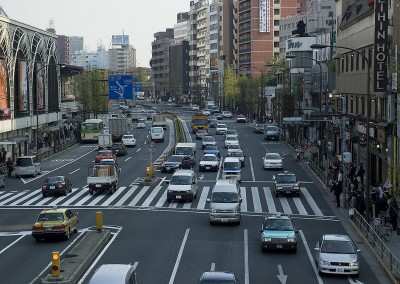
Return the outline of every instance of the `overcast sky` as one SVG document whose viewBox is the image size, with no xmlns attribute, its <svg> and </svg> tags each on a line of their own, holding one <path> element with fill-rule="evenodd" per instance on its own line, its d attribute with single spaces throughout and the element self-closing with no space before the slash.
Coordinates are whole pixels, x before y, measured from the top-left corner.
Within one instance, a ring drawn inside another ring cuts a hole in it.
<svg viewBox="0 0 400 284">
<path fill-rule="evenodd" d="M 149 62 L 151 58 L 151 43 L 154 39 L 154 33 L 163 31 L 167 28 L 172 28 L 176 21 L 177 14 L 181 12 L 188 12 L 190 8 L 190 0 L 114 0 L 110 1 L 102 0 L 0 0 L 0 5 L 9 18 L 44 30 L 49 27 L 50 20 L 54 20 L 54 27 L 57 34 L 69 36 L 84 36 L 84 48 L 90 51 L 95 51 L 98 43 L 102 42 L 106 49 L 110 48 L 111 36 L 122 34 L 129 35 L 130 44 L 136 47 L 137 67 L 149 67 Z"/>
</svg>

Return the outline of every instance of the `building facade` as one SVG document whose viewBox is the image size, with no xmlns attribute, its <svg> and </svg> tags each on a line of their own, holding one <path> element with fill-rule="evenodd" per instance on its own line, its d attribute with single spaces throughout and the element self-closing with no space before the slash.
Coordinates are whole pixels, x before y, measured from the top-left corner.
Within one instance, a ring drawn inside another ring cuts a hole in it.
<svg viewBox="0 0 400 284">
<path fill-rule="evenodd" d="M 123 45 L 117 46 L 113 45 L 113 47 L 108 50 L 108 64 L 109 72 L 116 74 L 122 74 L 133 73 L 136 67 L 136 49 L 131 45 Z"/>
<path fill-rule="evenodd" d="M 73 65 L 82 67 L 86 70 L 101 69 L 107 69 L 109 68 L 108 59 L 109 61 L 108 55 L 108 51 L 105 50 L 104 46 L 98 46 L 97 51 L 88 51 L 84 50 L 76 51 L 72 57 L 72 63 Z"/>
<path fill-rule="evenodd" d="M 71 59 L 70 52 L 70 44 L 69 37 L 68 37 L 64 35 L 58 35 L 57 42 L 58 57 L 60 62 L 61 63 L 66 64 L 70 64 L 70 57 Z"/>
</svg>

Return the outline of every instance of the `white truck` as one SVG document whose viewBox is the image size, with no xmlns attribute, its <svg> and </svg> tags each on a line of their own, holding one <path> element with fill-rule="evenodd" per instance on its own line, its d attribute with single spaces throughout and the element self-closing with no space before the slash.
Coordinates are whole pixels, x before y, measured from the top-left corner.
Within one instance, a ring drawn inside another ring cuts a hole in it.
<svg viewBox="0 0 400 284">
<path fill-rule="evenodd" d="M 178 155 L 183 155 L 188 156 L 192 159 L 192 163 L 193 165 L 196 164 L 196 143 L 177 143 L 175 147 L 175 154 Z"/>
<path fill-rule="evenodd" d="M 126 118 L 109 118 L 108 121 L 109 128 L 109 132 L 112 136 L 112 140 L 115 141 L 121 141 L 123 136 L 124 135 L 128 133 L 128 122 Z"/>
<path fill-rule="evenodd" d="M 110 148 L 112 145 L 113 144 L 112 139 L 112 135 L 108 133 L 109 134 L 102 133 L 104 134 L 100 134 L 98 140 L 98 145 L 99 149 L 103 148 L 106 149 Z"/>
<path fill-rule="evenodd" d="M 167 126 L 166 119 L 165 115 L 161 114 L 157 114 L 153 116 L 152 121 L 152 127 L 163 127 L 164 130 L 166 130 Z"/>
<path fill-rule="evenodd" d="M 87 182 L 89 190 L 89 194 L 92 195 L 98 192 L 106 192 L 109 194 L 113 194 L 117 190 L 118 178 L 119 169 L 118 172 L 115 164 L 99 164 L 101 165 L 96 165 L 89 169 L 89 174 L 87 178 Z"/>
</svg>

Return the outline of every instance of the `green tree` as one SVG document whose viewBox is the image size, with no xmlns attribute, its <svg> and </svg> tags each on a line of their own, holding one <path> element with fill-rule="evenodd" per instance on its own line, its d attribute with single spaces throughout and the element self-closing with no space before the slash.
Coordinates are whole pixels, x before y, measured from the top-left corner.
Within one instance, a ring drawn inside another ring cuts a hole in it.
<svg viewBox="0 0 400 284">
<path fill-rule="evenodd" d="M 239 79 L 232 67 L 229 64 L 225 70 L 224 77 L 223 92 L 223 96 L 224 100 L 230 107 L 230 108 L 234 110 L 239 97 L 240 92 L 239 85 L 238 86 Z"/>
</svg>

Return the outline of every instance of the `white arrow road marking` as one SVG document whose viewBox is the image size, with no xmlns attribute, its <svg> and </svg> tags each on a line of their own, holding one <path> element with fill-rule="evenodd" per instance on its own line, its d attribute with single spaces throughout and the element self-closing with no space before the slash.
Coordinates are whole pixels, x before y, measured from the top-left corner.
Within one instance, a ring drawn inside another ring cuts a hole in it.
<svg viewBox="0 0 400 284">
<path fill-rule="evenodd" d="M 278 268 L 278 272 L 279 274 L 277 276 L 279 280 L 282 284 L 286 284 L 287 279 L 287 275 L 284 275 L 283 273 L 283 269 L 281 265 L 279 263 Z"/>
<path fill-rule="evenodd" d="M 350 283 L 351 284 L 362 284 L 364 283 L 360 281 L 352 278 L 349 276 L 347 277 L 349 278 L 347 278 Z"/>
<path fill-rule="evenodd" d="M 202 175 L 198 178 L 201 180 L 204 179 L 204 175 Z"/>
<path fill-rule="evenodd" d="M 215 271 L 215 263 L 212 263 L 211 266 L 210 271 Z"/>
</svg>

